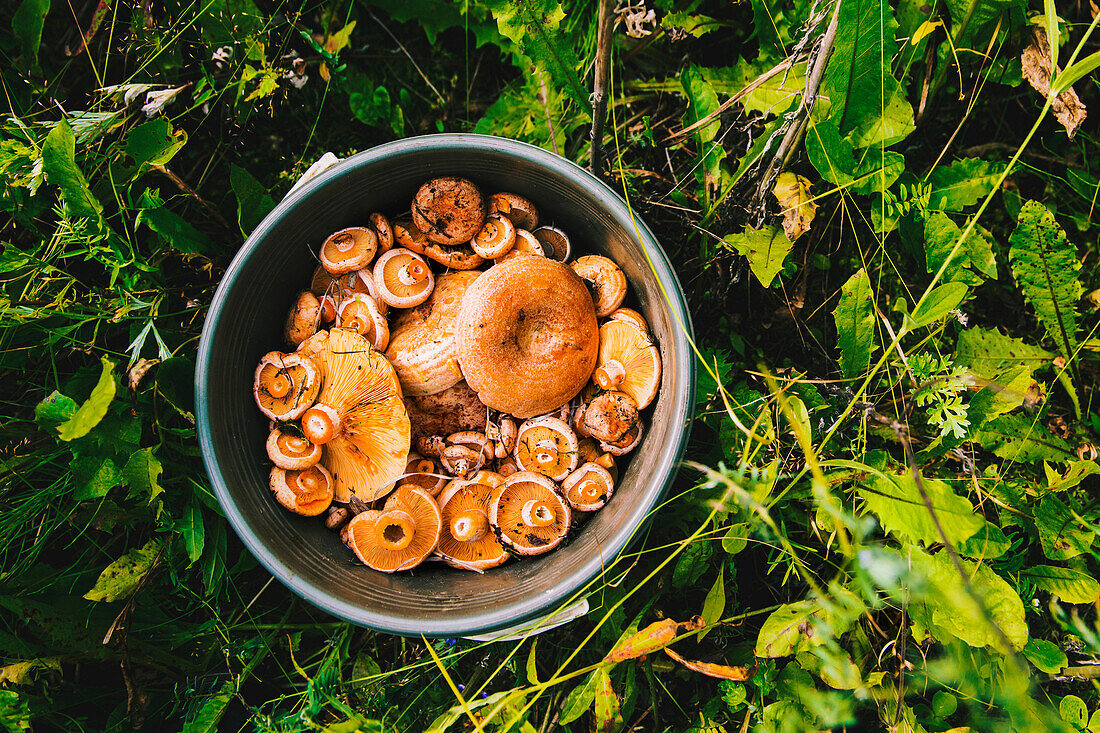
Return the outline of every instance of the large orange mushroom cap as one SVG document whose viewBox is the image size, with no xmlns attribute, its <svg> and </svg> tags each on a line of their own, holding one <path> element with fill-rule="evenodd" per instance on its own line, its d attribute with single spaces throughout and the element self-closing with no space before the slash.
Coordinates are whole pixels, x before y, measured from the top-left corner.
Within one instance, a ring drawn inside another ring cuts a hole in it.
<svg viewBox="0 0 1100 733">
<path fill-rule="evenodd" d="M 598 362 L 593 378 L 601 388 L 625 393 L 633 399 L 639 410 L 646 408 L 655 398 L 660 385 L 661 369 L 661 359 L 657 348 L 647 333 L 626 320 L 611 320 L 599 328 L 599 351 Z"/>
<path fill-rule="evenodd" d="M 314 402 L 318 395 L 322 382 L 318 367 L 307 355 L 297 352 L 288 354 L 274 351 L 263 356 L 254 375 L 254 397 L 261 412 L 271 419 L 285 421 L 299 418 Z"/>
<path fill-rule="evenodd" d="M 566 265 L 544 257 L 520 256 L 491 267 L 466 291 L 455 327 L 458 337 L 458 359 L 467 382 L 484 404 L 501 412 L 525 418 L 551 411 L 567 402 L 581 390 L 593 372 L 599 347 L 599 331 L 592 298 L 582 280 Z"/>
<path fill-rule="evenodd" d="M 410 446 L 410 425 L 395 371 L 382 355 L 373 349 L 363 336 L 354 331 L 336 328 L 331 330 L 327 338 L 303 345 L 316 351 L 324 385 L 318 397 L 318 405 L 330 408 L 338 415 L 339 432 L 324 444 L 321 462 L 334 476 L 336 501 L 345 502 L 353 495 L 364 501 L 373 501 L 388 492 L 398 477 L 404 473 Z"/>
<path fill-rule="evenodd" d="M 442 530 L 437 552 L 450 566 L 479 572 L 497 566 L 508 560 L 508 552 L 492 532 L 488 518 L 489 507 L 494 490 L 492 486 L 472 480 L 456 482 L 440 496 L 439 501 L 442 517 Z"/>
<path fill-rule="evenodd" d="M 569 506 L 559 493 L 555 483 L 542 474 L 526 471 L 520 471 L 507 477 L 504 483 L 494 491 L 494 501 L 490 504 L 489 522 L 499 530 L 501 540 L 521 555 L 539 555 L 554 549 L 562 540 L 570 529 L 571 515 Z"/>
<path fill-rule="evenodd" d="M 405 485 L 399 488 L 387 501 L 383 510 L 370 510 L 357 514 L 346 527 L 348 543 L 361 561 L 369 567 L 382 572 L 391 573 L 410 569 L 420 564 L 437 547 L 443 522 L 439 507 L 433 498 L 420 488 Z"/>
</svg>

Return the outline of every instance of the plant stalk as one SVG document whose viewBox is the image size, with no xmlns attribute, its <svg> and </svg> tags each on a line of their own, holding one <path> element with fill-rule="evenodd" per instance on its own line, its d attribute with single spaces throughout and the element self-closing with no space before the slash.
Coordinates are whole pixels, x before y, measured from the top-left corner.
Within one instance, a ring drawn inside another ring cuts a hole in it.
<svg viewBox="0 0 1100 733">
<path fill-rule="evenodd" d="M 589 171 L 600 177 L 603 169 L 603 147 L 602 142 L 607 104 L 607 90 L 610 74 L 613 29 L 614 25 L 613 0 L 600 0 L 597 25 L 597 45 L 594 74 L 592 121 Z"/>
</svg>

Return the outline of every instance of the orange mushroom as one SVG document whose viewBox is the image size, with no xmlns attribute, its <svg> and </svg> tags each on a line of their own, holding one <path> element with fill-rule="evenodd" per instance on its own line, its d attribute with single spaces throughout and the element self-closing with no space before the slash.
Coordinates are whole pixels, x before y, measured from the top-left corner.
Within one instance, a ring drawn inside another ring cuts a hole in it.
<svg viewBox="0 0 1100 733">
<path fill-rule="evenodd" d="M 531 201 L 517 194 L 505 192 L 500 192 L 490 196 L 488 206 L 488 214 L 501 214 L 509 219 L 516 227 L 530 231 L 537 227 L 539 218 L 537 209 Z"/>
<path fill-rule="evenodd" d="M 591 285 L 594 291 L 595 308 L 598 317 L 607 316 L 619 308 L 627 293 L 627 280 L 621 269 L 611 259 L 598 255 L 588 255 L 579 258 L 570 264 L 573 270 Z"/>
<path fill-rule="evenodd" d="M 494 259 L 494 264 L 499 264 L 523 255 L 529 255 L 542 257 L 547 256 L 541 243 L 537 240 L 531 232 L 524 229 L 517 228 L 515 231 L 515 240 L 512 247 L 502 255 Z"/>
<path fill-rule="evenodd" d="M 398 488 L 388 500 L 382 510 L 367 510 L 356 515 L 347 525 L 348 542 L 360 561 L 372 569 L 388 573 L 411 569 L 419 564 L 435 550 L 439 540 L 442 521 L 440 510 L 432 496 L 419 487 L 405 485 Z"/>
<path fill-rule="evenodd" d="M 614 456 L 601 448 L 599 442 L 591 438 L 586 438 L 580 441 L 578 452 L 579 454 L 579 461 L 582 465 L 585 463 L 595 463 L 606 469 L 612 477 L 614 483 L 618 481 L 618 470 L 616 465 Z"/>
<path fill-rule="evenodd" d="M 653 401 L 660 385 L 661 369 L 661 359 L 657 348 L 646 333 L 626 321 L 612 320 L 600 327 L 600 346 L 596 369 L 593 373 L 593 381 L 603 389 L 625 392 L 634 400 L 639 410 L 644 409 Z"/>
<path fill-rule="evenodd" d="M 486 435 L 494 444 L 494 454 L 497 459 L 502 459 L 509 455 L 514 448 L 518 430 L 515 420 L 508 416 L 502 416 L 497 423 L 487 422 L 486 427 Z"/>
<path fill-rule="evenodd" d="M 568 476 L 562 483 L 563 494 L 572 508 L 581 511 L 592 512 L 603 507 L 613 492 L 614 480 L 607 469 L 595 463 L 585 463 Z"/>
<path fill-rule="evenodd" d="M 415 452 L 409 453 L 404 475 L 399 481 L 403 484 L 413 484 L 423 489 L 433 496 L 438 496 L 447 483 L 446 479 L 440 476 L 441 468 L 434 461 Z"/>
<path fill-rule="evenodd" d="M 377 237 L 378 253 L 382 254 L 390 250 L 394 245 L 394 237 L 392 228 L 388 217 L 381 213 L 376 212 L 371 214 L 369 218 L 371 227 Z"/>
<path fill-rule="evenodd" d="M 274 420 L 286 421 L 298 418 L 314 403 L 321 388 L 322 379 L 317 366 L 311 359 L 296 352 L 289 354 L 273 351 L 262 358 L 254 376 L 254 397 L 259 408 L 264 415 Z"/>
<path fill-rule="evenodd" d="M 499 214 L 493 214 L 488 217 L 484 226 L 470 243 L 474 251 L 481 257 L 485 259 L 490 259 L 501 256 L 513 248 L 516 238 L 516 227 L 509 219 Z"/>
<path fill-rule="evenodd" d="M 275 427 L 270 433 L 266 443 L 266 449 L 268 457 L 277 467 L 287 470 L 301 471 L 318 463 L 321 457 L 321 447 L 303 437 L 285 432 L 279 427 Z"/>
<path fill-rule="evenodd" d="M 609 314 L 609 319 L 624 321 L 635 326 L 645 333 L 649 332 L 648 324 L 643 316 L 637 311 L 633 309 L 624 307 L 620 307 Z"/>
<path fill-rule="evenodd" d="M 377 249 L 377 236 L 372 230 L 362 227 L 349 227 L 336 232 L 329 236 L 322 245 L 319 252 L 320 261 L 326 270 L 335 276 L 368 266 Z"/>
<path fill-rule="evenodd" d="M 488 509 L 494 490 L 492 486 L 472 480 L 457 482 L 441 494 L 439 501 L 442 518 L 442 531 L 436 552 L 449 566 L 480 572 L 500 565 L 508 559 L 508 554 L 503 545 L 492 533 L 488 518 Z"/>
<path fill-rule="evenodd" d="M 532 235 L 539 241 L 546 256 L 557 261 L 564 262 L 568 260 L 571 252 L 571 243 L 567 234 L 559 228 L 551 226 L 544 226 L 533 230 Z"/>
<path fill-rule="evenodd" d="M 476 185 L 467 179 L 456 177 L 440 177 L 428 181 L 417 191 L 412 204 L 413 223 L 432 241 L 444 245 L 459 245 L 469 242 L 482 229 L 486 214 L 484 197 Z"/>
<path fill-rule="evenodd" d="M 384 351 L 388 345 L 390 337 L 389 327 L 386 317 L 380 312 L 374 299 L 367 295 L 356 293 L 344 301 L 340 306 L 338 312 L 337 325 L 341 328 L 353 330 L 365 337 L 375 350 Z"/>
<path fill-rule="evenodd" d="M 545 416 L 526 421 L 519 429 L 514 453 L 517 465 L 523 470 L 541 473 L 556 481 L 560 481 L 570 474 L 578 465 L 578 440 L 573 430 L 564 422 L 554 417 Z"/>
<path fill-rule="evenodd" d="M 288 314 L 285 324 L 284 334 L 288 342 L 296 346 L 315 333 L 322 318 L 322 309 L 320 300 L 310 291 L 300 293 Z"/>
<path fill-rule="evenodd" d="M 571 514 L 569 506 L 561 496 L 552 480 L 539 473 L 520 471 L 507 477 L 501 487 L 495 490 L 495 499 L 490 505 L 489 519 L 492 526 L 498 528 L 500 540 L 514 549 L 516 553 L 529 556 L 542 554 L 558 547 L 570 528 Z"/>
<path fill-rule="evenodd" d="M 405 248 L 394 248 L 382 255 L 374 265 L 373 280 L 383 301 L 394 307 L 401 308 L 411 308 L 419 305 L 429 298 L 435 285 L 435 279 L 427 262 L 417 254 Z"/>
<path fill-rule="evenodd" d="M 315 465 L 303 470 L 285 470 L 277 466 L 272 468 L 270 474 L 270 487 L 280 505 L 295 513 L 305 516 L 317 516 L 326 511 L 332 503 L 334 495 L 333 478 L 322 465 Z"/>
<path fill-rule="evenodd" d="M 639 419 L 635 426 L 628 431 L 620 440 L 612 443 L 601 441 L 599 445 L 605 451 L 614 456 L 622 456 L 634 450 L 638 445 L 643 437 L 644 427 L 643 422 Z"/>
<path fill-rule="evenodd" d="M 587 405 L 581 419 L 584 431 L 587 435 L 604 442 L 614 443 L 620 440 L 638 422 L 638 411 L 636 403 L 630 396 L 622 392 L 604 392 Z"/>
</svg>

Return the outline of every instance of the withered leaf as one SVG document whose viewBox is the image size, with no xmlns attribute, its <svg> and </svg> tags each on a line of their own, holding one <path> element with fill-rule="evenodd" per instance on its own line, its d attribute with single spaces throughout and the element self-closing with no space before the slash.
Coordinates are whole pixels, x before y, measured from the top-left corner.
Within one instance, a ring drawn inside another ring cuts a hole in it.
<svg viewBox="0 0 1100 733">
<path fill-rule="evenodd" d="M 1032 87 L 1045 97 L 1050 98 L 1050 83 L 1052 74 L 1051 51 L 1050 44 L 1045 29 L 1038 27 L 1033 27 L 1031 43 L 1021 52 L 1022 73 Z M 1056 118 L 1067 131 L 1067 136 L 1072 139 L 1085 120 L 1087 112 L 1086 108 L 1074 90 L 1069 87 L 1051 102 L 1051 108 Z"/>
<path fill-rule="evenodd" d="M 677 622 L 672 619 L 667 619 L 653 623 L 627 639 L 614 649 L 606 656 L 604 661 L 618 662 L 636 658 L 661 649 L 673 641 L 679 632 L 684 631 L 696 630 L 703 627 L 705 623 L 701 617 L 697 616 L 686 622 Z"/>
<path fill-rule="evenodd" d="M 663 651 L 676 662 L 689 669 L 711 677 L 735 681 L 749 681 L 755 673 L 757 668 L 755 664 L 751 667 L 743 666 L 731 666 L 690 660 L 686 659 L 666 646 Z"/>
<path fill-rule="evenodd" d="M 781 173 L 777 179 L 772 191 L 783 211 L 783 228 L 788 240 L 794 241 L 809 229 L 816 212 L 817 204 L 812 201 L 811 182 L 806 178 L 788 171 Z"/>
</svg>

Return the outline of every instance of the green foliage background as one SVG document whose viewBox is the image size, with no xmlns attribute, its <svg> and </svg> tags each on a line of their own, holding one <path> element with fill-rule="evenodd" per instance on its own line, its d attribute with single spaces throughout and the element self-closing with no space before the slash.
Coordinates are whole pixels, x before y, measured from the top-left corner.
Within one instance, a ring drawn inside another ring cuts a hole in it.
<svg viewBox="0 0 1100 733">
<path fill-rule="evenodd" d="M 19 0 L 0 9 L 4 113 L 0 128 L 0 373 L 6 386 L 0 411 L 0 728 L 23 730 L 502 731 L 1100 730 L 1098 605 L 1100 285 L 1095 207 L 1100 191 L 1100 146 L 1089 122 L 1071 135 L 1026 78 L 1020 52 L 1031 43 L 1054 62 L 1044 79 L 1059 94 L 1073 88 L 1083 109 L 1098 108 L 1096 20 L 1085 4 L 1027 4 L 1025 0 L 754 0 L 736 5 L 700 0 L 620 2 L 614 37 L 609 111 L 601 140 L 610 163 L 603 173 L 659 235 L 677 269 L 695 314 L 700 380 L 690 451 L 671 494 L 637 544 L 609 567 L 589 598 L 593 611 L 568 626 L 515 643 L 392 638 L 337 622 L 299 601 L 260 568 L 229 529 L 201 469 L 194 425 L 193 361 L 205 312 L 224 268 L 250 231 L 324 151 L 343 156 L 398 137 L 442 131 L 480 131 L 533 142 L 583 164 L 589 159 L 597 1 L 493 0 L 160 0 L 148 2 Z M 771 191 L 780 170 L 800 175 L 809 193 L 781 205 Z M 660 651 L 673 635 L 678 655 L 718 665 L 722 680 L 691 671 Z M 813 216 L 807 232 L 783 230 L 790 214 Z M 649 625 L 700 616 L 707 625 Z"/>
</svg>

